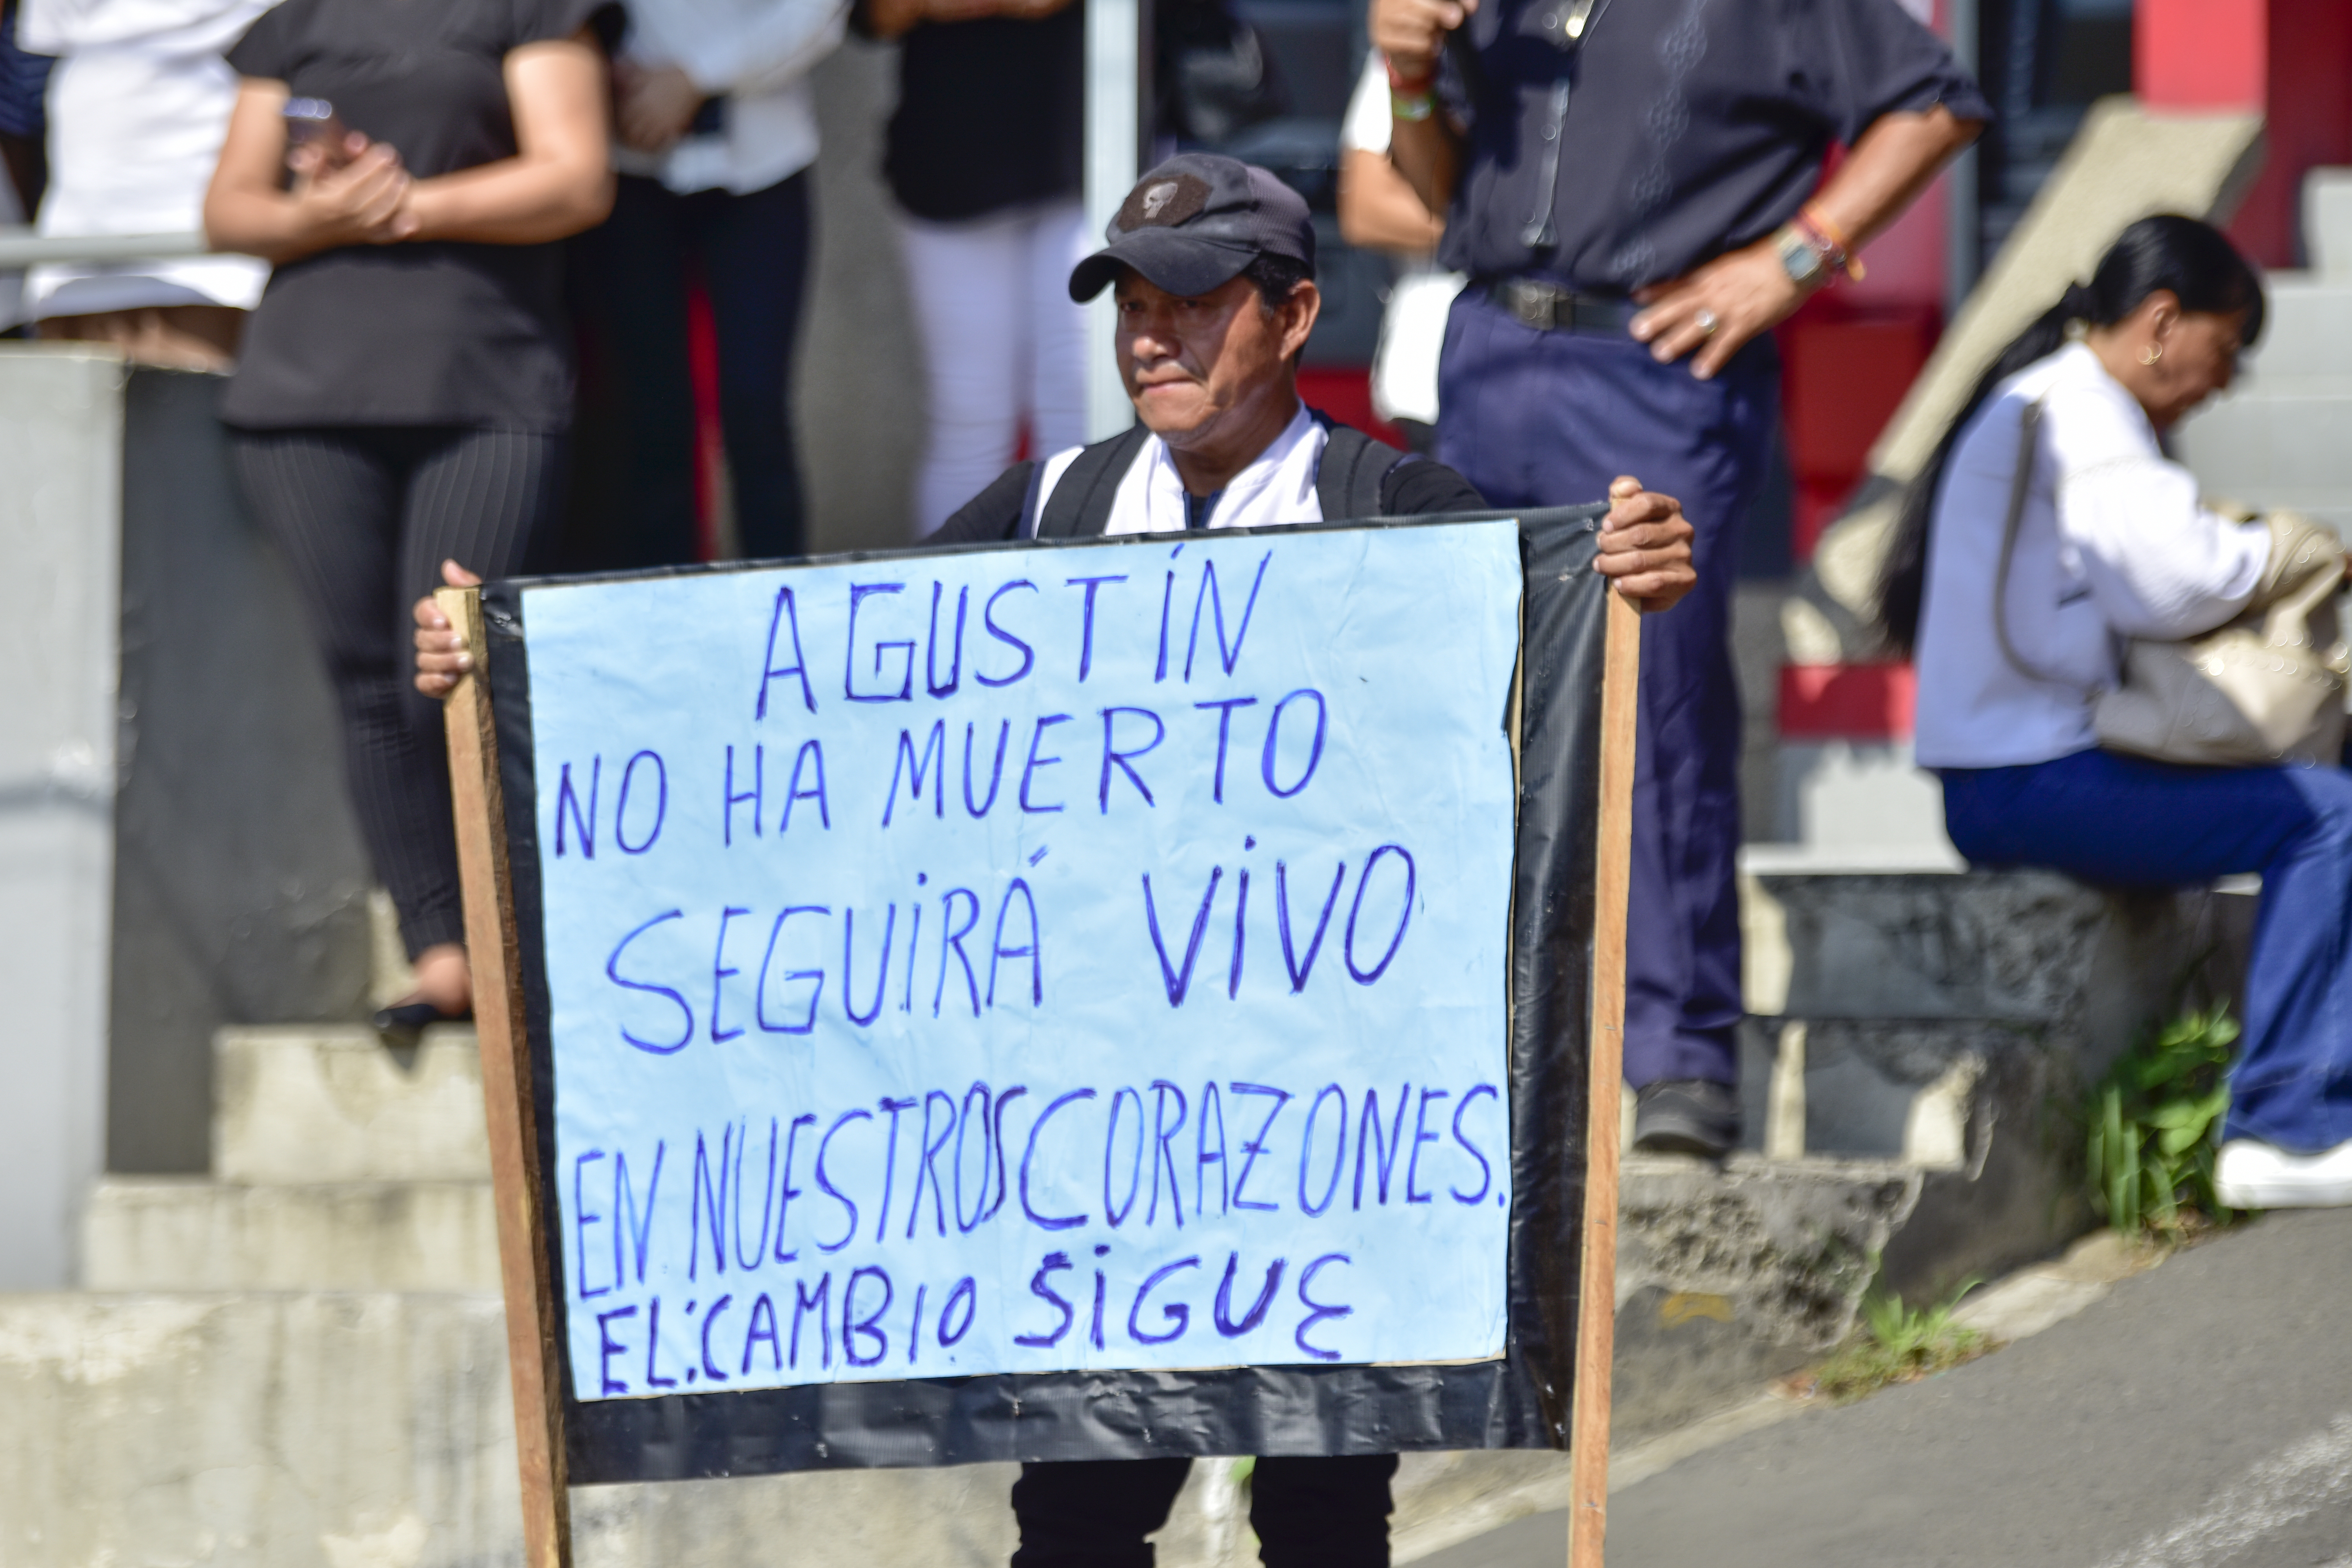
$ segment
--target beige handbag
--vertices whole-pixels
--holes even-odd
[[[2268,565],[2244,612],[2215,630],[2181,641],[2131,639],[2123,658],[2122,686],[2098,696],[2094,728],[2104,749],[2169,763],[2217,766],[2262,766],[2294,761],[2336,764],[2341,760],[2347,728],[2345,697],[2352,657],[2342,637],[2335,598],[2344,584],[2342,548],[2333,533],[2300,514],[2275,510],[2263,520],[2271,538]],[[2011,666],[2030,678],[2064,685],[2028,666],[2012,647],[2006,624],[2006,586],[2032,471],[2042,405],[2036,401],[2023,412],[2018,469],[2012,484],[1995,588],[1994,620],[2000,648]]]

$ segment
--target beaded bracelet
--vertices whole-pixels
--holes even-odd
[[[1859,280],[1865,276],[1865,270],[1842,230],[1814,205],[1809,204],[1792,219],[1792,224],[1820,255],[1828,268],[1843,270],[1851,279]]]

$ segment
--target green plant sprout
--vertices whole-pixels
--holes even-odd
[[[2087,1148],[2087,1172],[2094,1207],[2118,1232],[2134,1235],[2151,1231],[2174,1239],[2201,1221],[2226,1225],[2232,1216],[2219,1202],[2214,1187],[2218,1133],[2231,1102],[2226,1073],[2241,1027],[2223,1003],[2208,1010],[2185,1012],[2116,1062],[2093,1091]]]
[[[1910,1308],[1894,1294],[1866,1296],[1862,1310],[1866,1332],[1824,1363],[1814,1382],[1816,1393],[1838,1404],[1850,1403],[1891,1384],[1914,1381],[1954,1368],[1995,1347],[1986,1332],[1953,1321],[1959,1301],[1981,1281],[1972,1277],[1959,1285],[1944,1301],[1931,1307]]]

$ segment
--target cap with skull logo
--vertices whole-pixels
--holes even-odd
[[[1090,300],[1113,281],[1123,265],[1173,295],[1194,297],[1211,292],[1238,275],[1261,254],[1295,259],[1313,273],[1316,246],[1313,224],[1306,202],[1272,173],[1229,157],[1189,152],[1170,159],[1146,173],[1128,195],[1106,231],[1107,246],[1078,263],[1070,278],[1069,293],[1079,303]]]

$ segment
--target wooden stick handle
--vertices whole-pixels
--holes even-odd
[[[1575,1378],[1571,1405],[1570,1568],[1602,1568],[1606,1516],[1613,1343],[1626,960],[1626,933],[1640,642],[1640,613],[1612,589],[1609,595],[1601,699],[1589,1100],[1586,1136],[1588,1156]]]
[[[525,1568],[570,1568],[572,1555],[561,1362],[540,1180],[539,1148],[495,727],[486,679],[488,656],[478,590],[442,589],[435,598],[452,626],[463,633],[474,664],[446,700],[445,716],[457,847],[493,1182],[520,1486]]]

